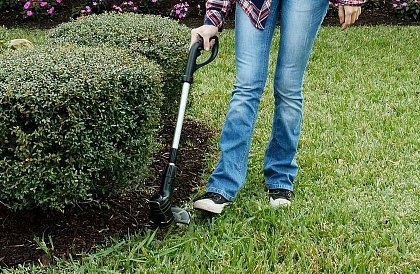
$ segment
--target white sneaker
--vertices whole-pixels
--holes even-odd
[[[271,207],[287,206],[291,205],[291,200],[294,196],[293,192],[289,190],[285,189],[270,189],[269,192],[269,199]]]
[[[221,195],[217,193],[209,192],[208,192],[194,202],[193,207],[196,209],[202,210],[213,213],[218,214],[220,214],[223,210],[226,205],[230,204],[230,202]]]

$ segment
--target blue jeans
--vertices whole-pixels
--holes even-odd
[[[265,86],[267,75],[270,47],[278,16],[281,15],[280,40],[280,46],[278,54],[274,80],[274,113],[271,136],[265,152],[264,163],[264,178],[268,189],[284,189],[293,190],[293,182],[296,177],[298,168],[295,158],[302,120],[302,85],[304,73],[316,35],[328,8],[328,0],[272,0],[270,13],[264,30],[260,30],[254,27],[246,14],[240,6],[236,5],[235,39],[236,82],[231,97],[224,125],[220,139],[221,156],[208,182],[207,192],[217,192],[229,200],[233,200],[245,181],[251,138],[254,128],[261,96]]]

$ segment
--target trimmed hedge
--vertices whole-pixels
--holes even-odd
[[[0,27],[0,54],[2,54],[5,50],[6,52],[7,46],[7,38],[8,34],[6,29],[2,27]]]
[[[103,45],[120,48],[125,48],[135,53],[139,53],[155,61],[162,66],[164,74],[164,79],[165,85],[163,89],[166,99],[164,102],[163,113],[175,114],[178,109],[178,105],[181,92],[182,83],[181,79],[184,72],[187,60],[190,37],[190,29],[170,19],[152,15],[141,15],[129,13],[120,14],[112,13],[106,13],[99,15],[92,15],[81,17],[74,21],[62,24],[49,32],[46,41],[47,44],[65,44],[72,43],[90,46]]]
[[[162,102],[162,74],[159,66],[143,57],[139,56],[133,57],[126,51],[110,48],[92,48],[76,46],[64,47],[40,47],[33,49],[22,49],[5,53],[0,60],[0,185],[0,202],[13,209],[21,209],[35,206],[60,209],[68,204],[116,194],[138,186],[139,180],[145,178],[152,156],[158,145],[155,140],[160,116],[159,112]]]

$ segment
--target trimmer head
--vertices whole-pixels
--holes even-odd
[[[171,225],[174,221],[174,216],[171,210],[171,203],[170,199],[166,199],[164,198],[159,194],[155,196],[149,202],[149,204],[151,212],[151,217],[153,221],[154,224],[161,227],[167,227]]]
[[[164,174],[159,192],[155,194],[149,202],[151,213],[151,217],[154,223],[158,226],[163,228],[168,227],[173,223],[179,223],[188,225],[191,219],[190,215],[186,210],[179,208],[175,207],[171,207],[171,201],[177,168],[173,163],[167,164],[167,166]],[[170,156],[170,162],[173,162],[176,160],[176,149],[172,149]]]
[[[152,219],[155,225],[164,228],[169,227],[173,223],[178,223],[182,224],[189,225],[191,221],[191,217],[189,213],[185,210],[177,207],[171,207],[170,199],[165,199],[161,197],[155,197],[149,202],[150,206]]]

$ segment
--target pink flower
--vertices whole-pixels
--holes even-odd
[[[45,2],[40,2],[39,6],[40,5],[42,7],[48,6],[46,5],[49,3]]]
[[[112,8],[117,11],[122,12],[122,8],[116,5],[113,5]]]
[[[52,14],[54,11],[54,7],[51,7],[51,8],[47,10],[48,15],[49,14]]]
[[[91,10],[90,6],[86,6],[85,8],[87,13],[90,13],[91,11]]]
[[[30,7],[31,3],[32,2],[27,1],[24,5],[24,9],[28,9]],[[31,13],[31,15],[32,15],[32,14]]]
[[[132,8],[134,9],[132,10],[137,11],[138,9],[138,7],[136,6]]]
[[[30,10],[29,9],[26,13],[27,16],[29,17],[33,15],[33,12]]]
[[[56,2],[60,4],[62,1],[63,0],[56,0]]]

